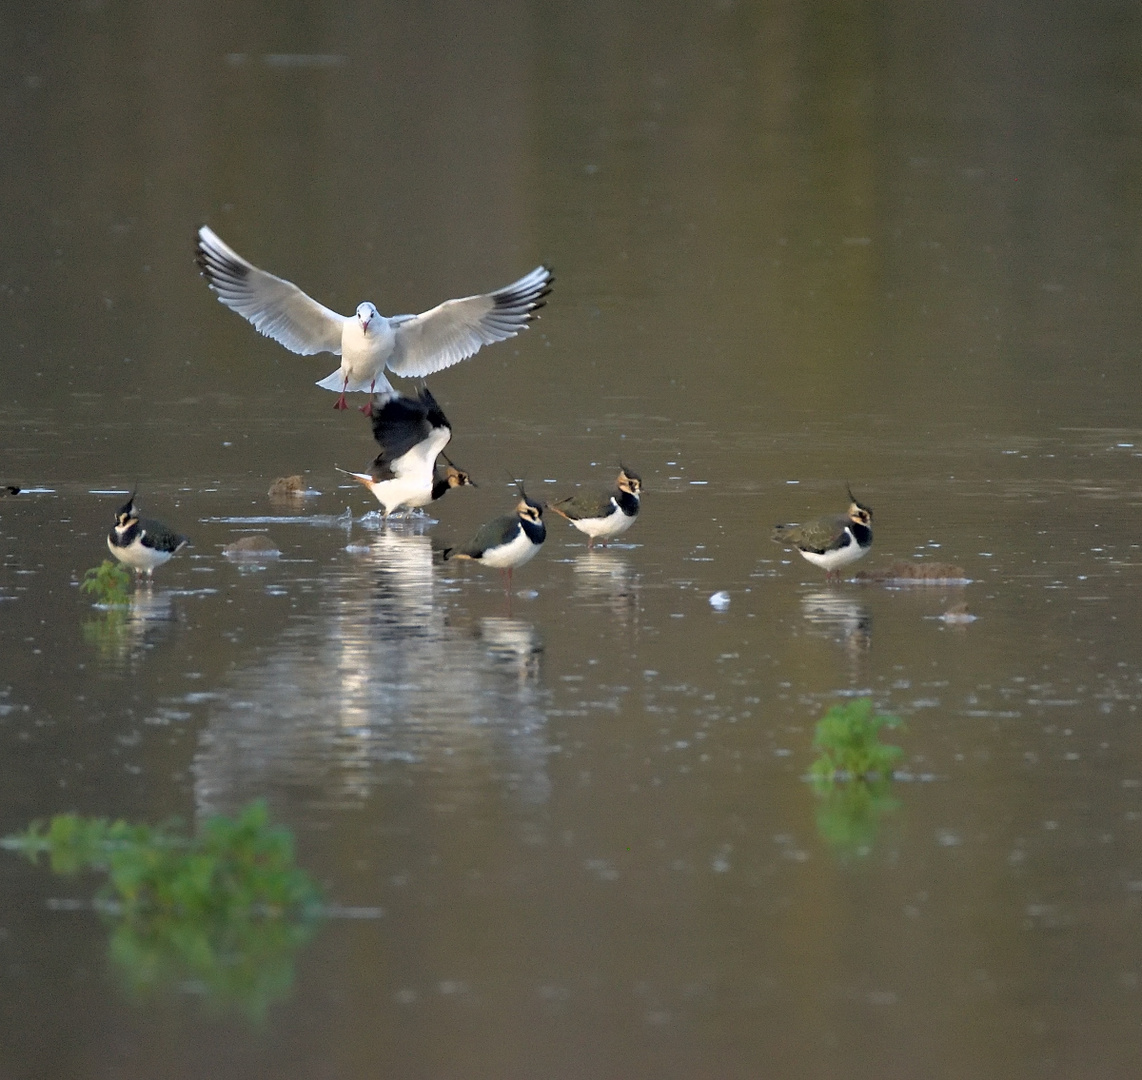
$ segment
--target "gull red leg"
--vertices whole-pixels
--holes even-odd
[[[346,375],[343,385],[342,391],[337,401],[334,406],[335,410],[343,411],[348,408],[345,397],[348,380]]]
[[[375,392],[375,378],[370,385],[370,396],[367,402],[360,410],[365,416],[372,416],[372,396]]]

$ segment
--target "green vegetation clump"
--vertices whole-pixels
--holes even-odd
[[[130,573],[119,563],[106,558],[99,566],[88,569],[80,586],[81,590],[94,595],[97,603],[108,605],[125,605],[128,601],[128,591],[131,579]]]
[[[131,989],[141,993],[163,986],[197,986],[215,1005],[237,1005],[253,1018],[262,1019],[271,1003],[287,995],[293,979],[293,953],[312,933],[322,908],[318,887],[294,863],[293,839],[288,830],[270,825],[265,803],[257,800],[233,818],[218,815],[207,820],[196,837],[182,835],[174,823],[154,827],[63,813],[0,842],[4,847],[24,853],[34,864],[45,853],[54,872],[71,875],[91,869],[108,875],[94,905],[112,925],[110,955]]]
[[[903,755],[902,748],[878,741],[881,728],[900,728],[902,722],[895,716],[874,713],[872,699],[862,698],[831,707],[817,724],[813,745],[822,755],[810,767],[810,775],[815,779],[829,782],[848,779],[861,780],[891,777],[892,767]]]
[[[820,803],[817,809],[816,820],[819,835],[836,851],[848,855],[865,856],[871,852],[881,820],[898,809],[900,803],[891,795],[889,780],[884,779],[870,782],[864,781],[842,784],[821,780],[815,782]]]
[[[810,768],[810,779],[819,801],[817,813],[817,831],[839,855],[865,857],[871,852],[881,819],[899,808],[890,791],[893,765],[903,756],[902,748],[879,742],[881,728],[900,728],[902,723],[894,716],[874,713],[872,699],[862,698],[831,707],[817,724],[813,746],[821,754]]]

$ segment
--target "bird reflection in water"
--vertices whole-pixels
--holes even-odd
[[[347,549],[347,557],[322,570],[317,611],[288,623],[261,651],[254,663],[234,673],[223,700],[210,703],[211,714],[194,763],[199,812],[226,812],[274,788],[300,789],[325,805],[360,805],[378,786],[415,773],[426,803],[456,806],[484,798],[490,782],[505,787],[518,803],[543,802],[549,789],[539,635],[529,623],[508,619],[484,619],[474,632],[452,624],[451,593],[434,573],[430,538],[403,530],[386,529]]]
[[[842,644],[850,654],[855,656],[867,651],[871,642],[871,614],[864,603],[831,591],[819,591],[804,595],[801,600],[803,616],[814,630]]]
[[[486,617],[480,620],[479,638],[487,648],[488,654],[504,672],[515,675],[521,682],[534,680],[538,677],[543,648],[538,633],[533,625],[518,619],[503,617]]]
[[[149,580],[138,581],[126,606],[105,607],[97,618],[86,620],[82,627],[84,640],[95,648],[100,660],[118,667],[129,665],[134,668],[149,649],[168,637],[174,624],[178,621],[171,602],[175,592],[168,589],[155,590]]]
[[[571,564],[575,575],[573,595],[593,606],[605,606],[622,625],[638,626],[640,577],[630,566],[626,559],[612,549],[604,552],[590,550],[576,556]]]
[[[365,590],[374,606],[372,616],[376,623],[389,629],[416,635],[434,632],[434,618],[439,620],[443,614],[437,605],[431,540],[414,526],[400,529],[383,528],[375,534],[367,546],[353,547],[352,553],[357,561],[369,567],[375,575]]]

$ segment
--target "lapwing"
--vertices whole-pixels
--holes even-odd
[[[139,517],[133,495],[116,513],[115,522],[108,535],[107,542],[110,552],[121,562],[131,567],[139,574],[152,575],[155,568],[164,564],[176,553],[189,543],[188,539],[155,520]]]
[[[543,505],[530,499],[521,488],[519,501],[513,514],[500,517],[483,526],[468,544],[444,549],[443,557],[446,561],[451,558],[473,560],[504,571],[505,587],[510,592],[513,569],[533,559],[546,538],[546,528],[542,519]]]
[[[588,537],[588,549],[592,548],[597,538],[605,547],[607,541],[621,534],[631,527],[640,510],[641,478],[632,470],[622,465],[614,490],[603,493],[582,493],[546,504],[548,509],[565,518]]]
[[[776,525],[772,538],[783,546],[796,548],[806,560],[826,570],[826,579],[835,579],[840,569],[867,555],[872,543],[872,510],[859,502],[849,489],[850,506],[845,514],[826,516],[804,524]]]
[[[467,473],[457,468],[444,455],[445,467],[437,468],[437,460],[450,440],[452,432],[449,421],[427,387],[421,387],[415,399],[394,393],[375,395],[371,417],[374,438],[382,449],[365,474],[340,470],[366,487],[381,504],[386,518],[399,508],[418,509],[438,499],[454,487],[474,485]]]

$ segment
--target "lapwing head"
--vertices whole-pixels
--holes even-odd
[[[115,522],[117,528],[123,529],[132,525],[138,521],[138,515],[134,503],[135,494],[133,492],[130,498],[117,512]]]
[[[362,302],[356,310],[356,314],[361,326],[363,332],[367,334],[371,321],[379,314],[374,304],[370,302]]]
[[[445,455],[441,454],[447,464],[442,475],[449,488],[464,486],[477,486],[467,473],[455,466],[453,462]]]
[[[519,487],[520,501],[517,505],[516,511],[520,519],[537,523],[541,521],[544,508],[543,504],[532,500],[528,498],[521,484]]]
[[[467,473],[451,465],[447,465],[444,471],[443,476],[449,488],[465,486],[476,486]]]
[[[618,478],[617,485],[620,490],[636,496],[640,495],[641,487],[641,477],[627,466],[623,465]]]
[[[870,526],[872,522],[872,509],[861,504],[853,494],[850,487],[848,493],[851,502],[848,512],[848,517],[855,523],[866,526]]]

